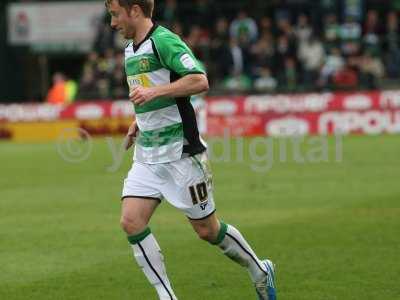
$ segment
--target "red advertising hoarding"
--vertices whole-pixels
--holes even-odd
[[[332,134],[336,132],[343,134],[367,134],[400,133],[400,90],[393,91],[381,91],[349,93],[323,93],[288,95],[270,95],[227,97],[208,97],[202,115],[206,125],[206,134],[210,136],[222,136],[226,134],[238,136],[309,134]],[[0,105],[0,123],[31,122],[48,122],[64,120],[99,120],[109,118],[128,118],[134,115],[132,104],[128,101],[94,101],[92,102],[79,102],[65,106],[57,106],[46,104],[22,104]]]
[[[374,92],[306,94],[292,95],[269,95],[234,97],[221,97],[209,98],[207,102],[207,133],[211,136],[221,136],[225,134],[247,136],[270,135],[313,134],[331,134],[335,133],[348,134],[356,133],[365,134],[400,133],[400,91],[386,91],[380,92]]]

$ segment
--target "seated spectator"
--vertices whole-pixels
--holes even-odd
[[[259,26],[260,30],[259,31],[261,36],[266,33],[267,33],[271,34],[273,31],[273,24],[271,18],[267,17],[269,16],[264,16],[260,19]]]
[[[231,23],[230,30],[230,34],[231,38],[235,38],[237,41],[241,35],[245,35],[247,38],[249,42],[253,42],[257,40],[258,34],[258,28],[256,23],[254,19],[248,16],[246,11],[242,10],[238,13],[238,14],[237,18]]]
[[[98,99],[98,91],[96,81],[95,74],[92,69],[88,68],[87,68],[85,69],[84,69],[82,77],[80,81],[79,86],[78,98],[82,100]]]
[[[370,89],[374,89],[378,87],[378,82],[382,79],[385,74],[384,66],[382,60],[378,56],[374,56],[367,51],[361,59],[360,68],[361,73],[361,77],[365,86]]]
[[[371,10],[367,12],[367,16],[364,27],[363,42],[363,49],[374,55],[381,55],[381,44],[380,37],[381,29],[379,23],[379,17],[377,11]]]
[[[112,99],[126,99],[128,96],[128,88],[125,75],[124,68],[124,57],[122,53],[119,53],[115,58],[116,64],[112,74],[111,75],[110,86]]]
[[[90,69],[92,71],[90,72],[96,73],[98,72],[98,68],[99,56],[97,52],[96,51],[92,51],[88,54],[87,59],[83,67],[84,70],[86,70]]]
[[[214,80],[217,78],[223,78],[228,75],[229,71],[227,69],[225,64],[230,61],[229,50],[229,45],[227,45],[229,42],[229,23],[225,18],[221,18],[217,20],[212,36],[210,43],[210,59],[213,63],[209,64],[208,68],[210,72],[209,71],[209,76]]]
[[[259,73],[259,77],[255,80],[254,84],[254,88],[259,92],[273,92],[276,90],[278,83],[276,79],[272,76],[270,69],[266,68],[261,68],[260,72]]]
[[[212,28],[212,24],[214,24],[216,18],[215,15],[215,1],[207,0],[195,0],[193,4],[189,5],[189,8],[186,14],[190,19],[186,21],[187,23],[197,25],[207,30]]]
[[[400,77],[400,39],[399,24],[397,15],[394,11],[388,14],[386,27],[385,46],[386,51],[385,60],[388,76],[391,78],[396,78]]]
[[[344,89],[349,89],[356,88],[358,84],[358,75],[356,71],[348,64],[345,64],[344,66],[333,75],[332,81],[335,88]]]
[[[250,77],[242,73],[234,73],[223,80],[223,87],[228,90],[233,91],[241,92],[250,90],[252,87],[252,82]]]
[[[318,81],[318,85],[321,87],[326,87],[326,86],[331,78],[333,76],[338,72],[345,66],[345,62],[343,56],[342,58],[341,53],[338,48],[334,48],[330,50],[330,54],[328,55],[322,68],[320,73],[320,77]]]
[[[181,23],[177,21],[173,23],[172,23],[171,27],[171,31],[180,36],[183,36],[183,30],[182,23]]]
[[[224,69],[223,73],[226,74],[249,74],[246,67],[248,67],[245,62],[248,61],[248,54],[245,49],[241,48],[236,40],[232,38],[230,41],[229,47],[225,48],[221,58],[221,62]]]
[[[229,41],[230,36],[229,35],[229,24],[227,19],[225,18],[219,18],[216,23],[215,26],[212,37],[212,46],[219,45],[228,41]]]
[[[175,20],[179,19],[180,16],[178,8],[177,1],[175,0],[166,0],[165,3],[164,3],[160,5],[159,14],[160,19],[164,22],[167,27],[169,27]]]
[[[324,25],[325,29],[324,31],[325,47],[328,52],[333,48],[335,48],[339,47],[340,35],[340,26],[337,20],[337,19],[336,15],[331,13],[327,15],[324,19]]]
[[[345,22],[340,26],[340,31],[341,47],[342,53],[346,56],[356,55],[360,52],[361,48],[361,44],[362,30],[360,24],[356,22],[354,18],[348,15]]]
[[[208,33],[199,26],[195,25],[196,26],[192,26],[188,35],[185,39],[185,40],[188,45],[192,50],[197,58],[201,60],[203,60],[206,55],[206,50],[209,46],[210,43]]]
[[[72,79],[68,79],[67,78],[65,87],[66,91],[66,101],[67,103],[71,103],[74,101],[75,101],[78,91],[78,85],[76,81]]]
[[[295,29],[293,27],[288,18],[283,17],[278,20],[277,24],[278,36],[286,36],[289,42],[289,45],[291,49],[295,49],[297,46],[298,42]]]
[[[276,50],[276,61],[278,70],[284,67],[285,63],[285,59],[288,57],[296,57],[297,55],[296,47],[291,43],[288,36],[286,35],[280,35],[277,41]]]
[[[300,44],[300,47],[302,43],[309,39],[313,31],[309,23],[309,19],[307,15],[305,14],[301,14],[298,18],[297,24],[295,29],[295,33],[296,37]]]
[[[318,77],[319,71],[325,60],[325,53],[322,42],[314,36],[311,36],[301,44],[299,49],[298,54],[299,59],[302,64],[303,68],[303,79],[304,83],[307,87],[311,87]]]
[[[251,49],[251,66],[252,64],[251,74],[254,76],[260,76],[260,69],[267,68],[271,69],[275,67],[275,44],[273,38],[271,34],[267,32],[265,32],[257,43],[255,43]]]
[[[115,32],[109,25],[110,23],[110,18],[108,13],[106,13],[104,17],[104,19],[98,26],[97,32],[94,44],[94,50],[98,53],[104,53],[105,50],[110,48],[114,48],[115,44],[114,41],[116,33]]]
[[[296,91],[296,90],[299,86],[298,76],[298,72],[295,59],[291,57],[286,57],[284,61],[284,67],[279,73],[278,77],[279,85],[280,89],[286,90],[291,92]]]

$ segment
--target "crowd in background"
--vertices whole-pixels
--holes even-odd
[[[158,23],[167,27],[182,37],[193,50],[195,54],[205,65],[214,91],[233,92],[295,92],[338,89],[373,89],[381,86],[381,81],[400,78],[400,47],[399,14],[395,7],[389,7],[383,12],[367,7],[361,17],[342,13],[333,7],[328,6],[336,1],[322,1],[326,6],[311,10],[305,5],[292,10],[284,6],[278,7],[271,11],[248,8],[225,12],[220,10],[210,0],[197,0],[190,6],[181,5],[181,1],[167,0],[160,5],[155,13],[155,18]],[[82,99],[126,97],[127,91],[124,72],[123,51],[126,44],[108,25],[109,20],[106,16],[104,24],[100,25],[93,52],[89,54],[80,78],[78,98]]]

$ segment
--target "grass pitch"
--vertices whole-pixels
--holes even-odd
[[[213,163],[216,201],[219,217],[241,229],[260,257],[271,257],[277,265],[279,300],[331,300],[400,299],[400,238],[400,136],[382,136],[377,137],[346,137],[343,142],[343,162],[314,163],[276,162],[267,173],[252,172],[249,155],[243,162],[235,161]],[[86,161],[74,164],[64,161],[56,150],[55,144],[0,144],[0,299],[9,300],[25,299],[34,300],[107,300],[156,299],[156,295],[136,265],[125,237],[119,228],[120,196],[122,181],[130,166],[130,155],[126,154],[122,165],[115,173],[108,170],[112,163],[112,157],[106,140],[95,140],[91,154]],[[226,259],[216,248],[198,240],[184,216],[166,203],[162,203],[152,221],[151,227],[163,249],[170,278],[179,298],[185,300],[251,300],[256,298],[246,272]],[[330,155],[333,151],[333,139],[329,139]],[[245,147],[252,141],[246,140]]]

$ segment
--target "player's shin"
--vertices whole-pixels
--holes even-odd
[[[128,239],[132,247],[135,259],[143,271],[149,282],[153,285],[157,292],[160,300],[176,300],[177,298],[174,293],[166,273],[166,269],[164,263],[164,259],[159,246],[156,240],[148,227],[145,231],[137,235],[129,236]]]
[[[253,282],[257,282],[265,278],[266,272],[262,264],[252,249],[239,231],[234,227],[221,222],[220,229],[217,239],[213,244],[219,246],[225,255],[248,270],[251,278]]]

